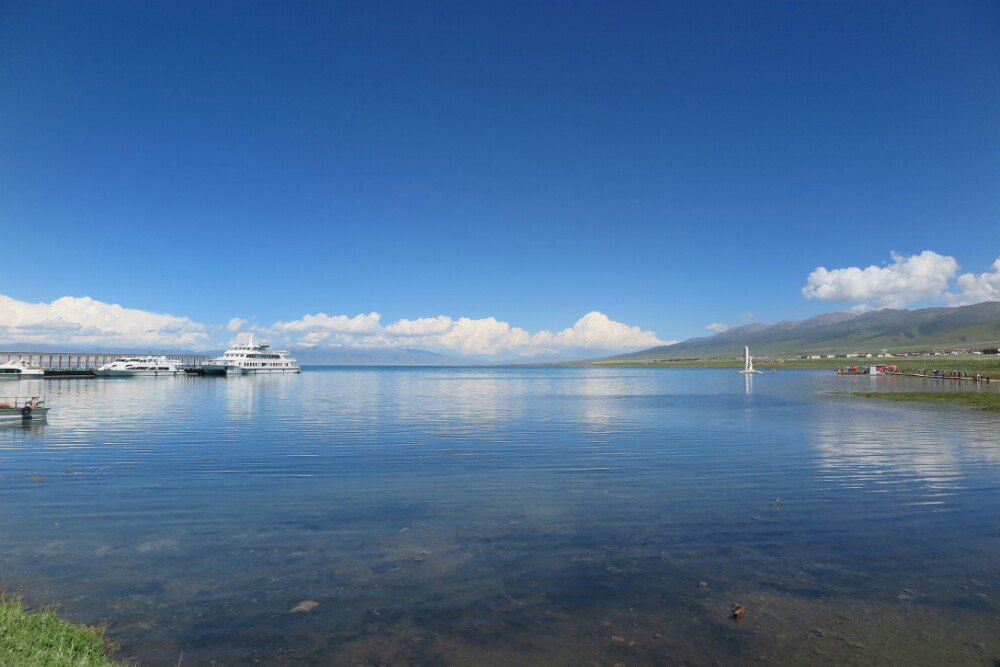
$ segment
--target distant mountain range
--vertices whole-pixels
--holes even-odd
[[[884,309],[859,315],[843,312],[829,313],[798,321],[785,321],[774,324],[754,323],[732,328],[715,335],[689,339],[676,344],[656,347],[610,358],[616,360],[670,359],[736,355],[742,353],[742,346],[749,345],[755,354],[784,354],[874,352],[884,349],[895,351],[918,350],[936,347],[975,347],[995,346],[1000,340],[1000,302],[985,302],[976,305],[905,310]]]

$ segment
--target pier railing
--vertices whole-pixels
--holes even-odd
[[[13,407],[20,408],[29,405],[35,407],[44,405],[44,398],[39,396],[9,397],[0,396],[0,407]]]

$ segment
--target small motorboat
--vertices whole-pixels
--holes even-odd
[[[8,422],[14,420],[21,421],[42,420],[46,418],[49,408],[45,406],[45,402],[43,398],[37,396],[29,397],[0,398],[0,421]]]

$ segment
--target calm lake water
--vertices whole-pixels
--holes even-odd
[[[47,381],[41,389],[53,407],[46,425],[0,427],[0,578],[33,600],[58,602],[73,621],[106,622],[124,657],[155,665],[248,664],[712,664],[742,662],[817,664],[994,664],[1000,657],[1000,418],[956,407],[875,402],[831,392],[928,383],[904,378],[839,377],[829,372],[787,371],[746,380],[731,370],[546,368],[400,369],[309,369],[295,377],[127,379]],[[305,599],[319,603],[310,613],[290,613]],[[748,609],[741,622],[729,619],[734,603]],[[41,383],[20,382],[17,394]]]

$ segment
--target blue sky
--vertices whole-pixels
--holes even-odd
[[[266,329],[322,313],[332,318],[378,312],[384,325],[423,318],[492,318],[530,332],[561,332],[592,311],[665,341],[704,334],[706,324],[796,318],[837,309],[961,302],[959,275],[989,298],[1000,248],[1000,5],[994,2],[469,3],[43,2],[0,2],[0,224],[24,249],[4,255],[0,294],[8,298],[8,339],[18,312],[68,296],[189,319],[215,341],[234,317]],[[891,296],[835,285],[807,300],[802,293],[813,270],[891,266],[927,250],[957,263],[931,262],[930,288],[904,284]],[[109,332],[107,325],[61,311],[23,320],[37,329]],[[624,335],[622,349],[650,340]],[[322,333],[303,325],[282,333]]]

